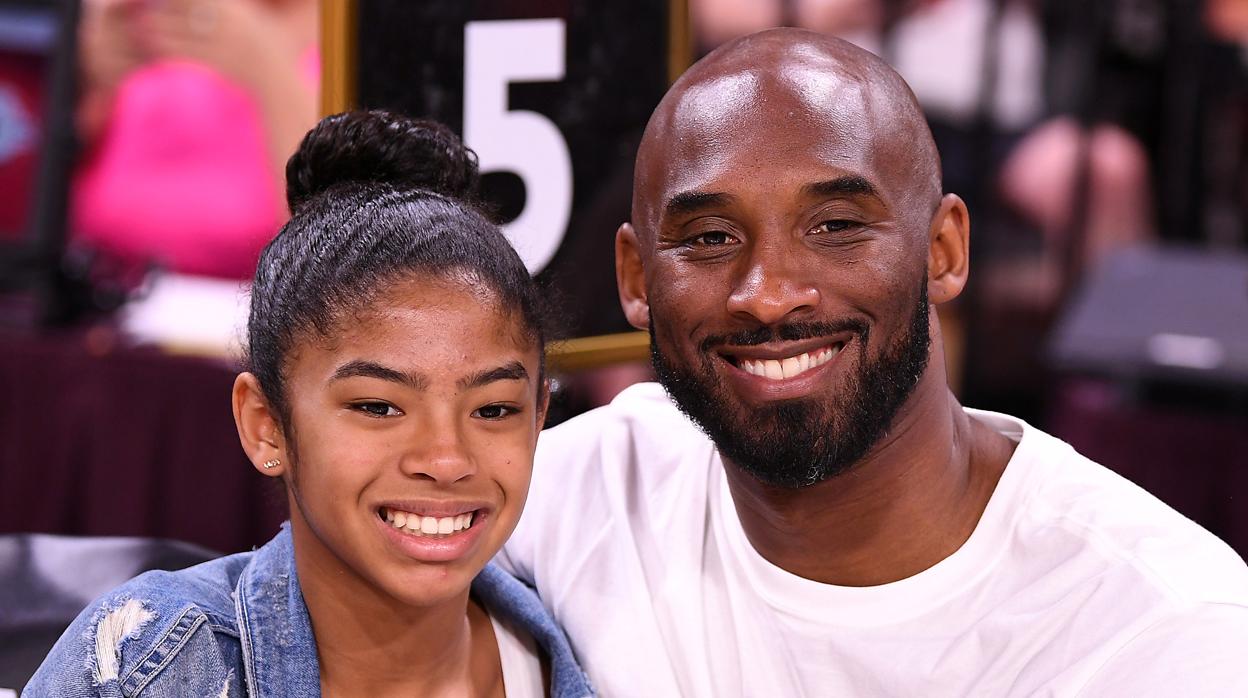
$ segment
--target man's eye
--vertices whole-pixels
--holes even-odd
[[[500,420],[508,416],[520,412],[517,408],[506,405],[498,404],[492,404],[481,407],[474,411],[473,416],[479,417],[488,420],[495,421]]]
[[[392,405],[385,402],[372,401],[370,402],[352,403],[351,408],[372,417],[389,417],[401,415],[403,413]]]
[[[733,238],[728,233],[721,231],[710,231],[696,236],[689,241],[695,245],[712,246],[720,246],[730,244]]]
[[[813,232],[833,233],[842,232],[852,228],[860,224],[853,221],[838,219],[834,219],[821,222],[815,228]]]

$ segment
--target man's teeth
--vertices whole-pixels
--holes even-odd
[[[421,536],[445,536],[470,528],[475,511],[455,516],[445,517],[422,516],[417,514],[383,507],[381,512],[385,521],[394,527],[404,532]]]
[[[841,343],[825,348],[782,359],[741,359],[739,364],[740,368],[750,374],[776,380],[792,378],[831,360],[842,348]]]

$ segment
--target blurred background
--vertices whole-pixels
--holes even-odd
[[[721,42],[770,26],[799,26],[849,39],[887,59],[908,80],[925,109],[943,157],[946,190],[962,195],[971,208],[974,265],[969,291],[943,314],[952,387],[965,405],[1020,415],[1137,482],[1246,553],[1248,549],[1248,0],[598,0],[388,1],[228,0],[0,0],[0,533],[168,537],[231,553],[265,542],[285,516],[283,497],[254,472],[239,448],[229,407],[249,280],[260,250],[285,221],[283,163],[321,112],[346,104],[397,109],[447,122],[481,155],[486,199],[539,279],[565,306],[567,343],[554,347],[555,422],[605,402],[626,385],[650,378],[643,336],[628,333],[616,300],[611,252],[615,227],[628,217],[632,156],[646,119],[674,75]]]

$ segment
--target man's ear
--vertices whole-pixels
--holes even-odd
[[[956,194],[947,194],[942,199],[939,207],[931,222],[929,232],[928,275],[928,297],[932,303],[939,304],[954,300],[966,286],[969,270],[969,216],[965,203]]]
[[[617,284],[621,306],[629,323],[637,329],[644,330],[649,329],[649,308],[646,292],[644,270],[640,253],[640,244],[635,230],[629,222],[625,222],[618,228],[615,243],[615,251]]]
[[[243,372],[236,378],[232,393],[233,412],[242,447],[255,468],[263,475],[274,477],[282,475],[290,465],[279,420],[272,410],[261,389],[257,378],[249,372]]]

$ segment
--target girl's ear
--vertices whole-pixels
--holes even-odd
[[[539,432],[543,429],[548,412],[551,397],[550,390],[550,380],[544,378],[542,384],[539,388],[536,405],[537,413],[536,425]]]
[[[254,466],[261,474],[272,477],[281,476],[290,464],[283,459],[287,456],[280,424],[261,388],[258,380],[252,373],[244,372],[236,378],[232,393],[233,412],[242,447]]]

